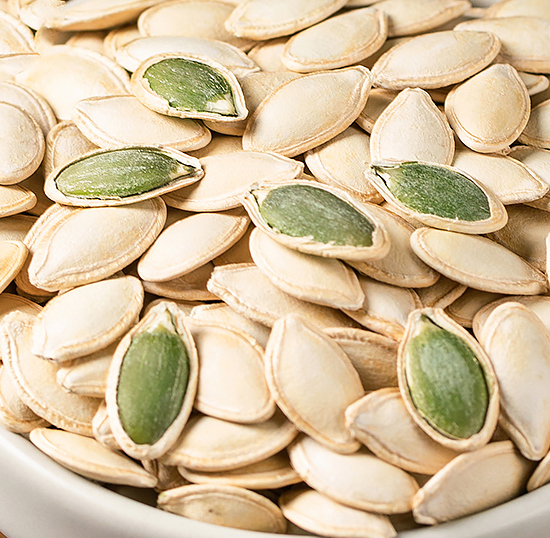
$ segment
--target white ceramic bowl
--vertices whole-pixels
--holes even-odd
[[[0,426],[0,530],[10,538],[281,538],[282,535],[251,532],[216,526],[191,520],[162,511],[114,492],[66,470],[38,450],[24,437],[8,432]],[[400,538],[544,538],[550,536],[550,486],[546,486],[512,501],[481,513],[446,524],[398,533]]]

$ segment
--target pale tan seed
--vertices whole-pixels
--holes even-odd
[[[403,89],[379,116],[372,130],[370,145],[371,158],[373,162],[387,160],[410,161],[424,161],[451,165],[455,147],[453,133],[445,117],[435,105],[428,93],[419,88]]]
[[[271,283],[269,279],[260,272],[254,264],[231,264],[215,268],[207,286],[209,290],[241,314],[270,328],[280,318],[292,313],[300,314],[305,317],[312,323],[322,328],[337,327],[356,327],[357,325],[353,320],[337,310],[303,301],[284,293]]]
[[[241,488],[225,485],[208,485],[190,485],[162,492],[158,500],[159,508],[175,513],[188,518],[222,526],[248,530],[252,531],[282,533],[286,530],[286,522],[278,506],[260,494]]]
[[[442,275],[441,275],[435,284],[429,287],[416,289],[416,291],[420,298],[423,306],[428,307],[440,308],[445,309],[456,300],[463,295],[467,288],[467,286],[461,284]]]
[[[32,31],[16,17],[3,10],[0,13],[0,55],[5,55],[21,53],[31,53],[35,51],[33,35]]]
[[[540,460],[546,455],[550,447],[550,403],[546,390],[550,376],[550,334],[537,316],[527,308],[519,303],[507,302],[494,309],[483,326],[481,341],[494,367],[500,390],[500,425],[508,434],[523,455],[530,460]]]
[[[289,38],[287,36],[283,37],[261,41],[255,45],[248,53],[249,57],[259,66],[262,72],[269,72],[286,73],[290,72],[286,66],[282,62],[282,55]]]
[[[414,232],[411,238],[411,246],[418,256],[429,265],[446,276],[464,285],[485,291],[497,293],[533,295],[546,292],[547,286],[544,276],[521,258],[506,248],[484,237],[426,228],[422,228]]]
[[[344,328],[333,328],[324,330],[343,350],[351,361],[361,380],[364,390],[368,392],[385,387],[397,387],[397,374],[396,369],[398,344],[395,340],[376,333],[360,329]]]
[[[289,315],[274,324],[266,350],[266,376],[270,389],[277,404],[296,427],[324,445],[340,453],[348,454],[356,451],[359,445],[345,428],[344,415],[346,407],[364,394],[359,376],[351,362],[339,346],[329,337],[299,316]],[[308,372],[316,371],[315,384],[311,383]],[[296,349],[304,350],[297,355]]]
[[[64,361],[88,355],[106,347],[124,335],[134,323],[143,305],[143,288],[139,280],[131,276],[125,276],[101,281],[72,289],[52,299],[39,314],[33,330],[33,343],[32,352],[36,355],[55,361]]]
[[[225,28],[224,24],[235,7],[226,2],[210,0],[203,1],[189,0],[173,0],[169,2],[163,2],[156,6],[148,9],[142,13],[138,20],[138,26],[140,33],[143,37],[160,36],[176,36],[197,37],[222,41],[237,47],[242,50],[249,50],[253,43],[249,40],[236,37]]]
[[[374,280],[365,276],[360,276],[359,281],[365,297],[362,307],[358,311],[345,310],[346,314],[368,329],[374,331],[399,341],[403,335],[409,314],[421,305],[420,299],[413,289],[395,286]]]
[[[19,272],[22,268],[25,261],[28,255],[28,250],[24,243],[19,241],[0,241],[0,294],[6,288]]]
[[[523,458],[515,448],[510,440],[490,444],[476,451],[460,455],[433,477],[419,491],[414,500],[413,514],[417,522],[424,524],[436,524],[475,513],[507,501],[521,494],[534,467],[534,463]]]
[[[261,461],[285,448],[296,436],[298,432],[292,423],[288,421],[282,413],[277,411],[271,419],[258,424],[239,424],[201,415],[196,415],[189,420],[178,442],[162,459],[165,464],[183,466],[188,469],[207,472],[228,471]]]
[[[34,118],[27,112],[18,106],[4,102],[0,102],[0,185],[10,185],[19,182],[31,176],[38,168],[44,155],[45,147],[44,136],[40,127]]]
[[[304,72],[309,72],[339,68],[354,64],[371,55],[379,49],[386,39],[388,28],[386,17],[382,11],[368,8],[366,9],[348,11],[330,18],[306,29],[291,37],[285,45],[281,58],[283,64],[291,71]]]
[[[500,42],[496,36],[486,31],[464,32],[444,31],[426,34],[412,38],[397,44],[380,57],[372,69],[375,84],[383,88],[397,90],[415,86],[426,89],[443,87],[462,81],[483,69],[496,57],[500,48]],[[439,54],[434,55],[433,50],[437,47]]]
[[[72,432],[90,436],[92,432],[91,422],[100,403],[100,399],[84,397],[68,393],[57,384],[56,377],[58,366],[35,356],[31,351],[32,341],[32,330],[35,320],[35,316],[16,311],[11,313],[3,321],[4,330],[0,337],[0,343],[3,361],[15,383],[16,390],[21,399],[38,415],[59,428]]]
[[[503,298],[502,294],[487,292],[468,288],[465,292],[448,306],[445,309],[446,314],[452,319],[461,325],[466,328],[472,328],[473,324],[473,320],[478,311],[487,305],[499,299]]]
[[[273,489],[283,487],[301,482],[301,479],[291,466],[287,452],[283,451],[257,463],[251,464],[231,471],[219,472],[209,472],[192,471],[182,466],[177,467],[182,476],[191,482],[199,484],[215,484],[237,486],[255,490],[266,489]]]
[[[353,271],[340,260],[306,254],[289,248],[277,242],[261,230],[255,228],[250,237],[250,250],[254,261],[259,269],[276,287],[289,294],[302,300],[335,308],[340,308],[356,310],[362,306],[365,298],[357,277]]]
[[[241,423],[258,423],[269,419],[275,412],[276,407],[266,382],[264,372],[263,350],[255,341],[242,331],[228,327],[201,322],[195,319],[189,323],[191,334],[195,343],[200,362],[200,367],[197,393],[194,404],[195,409],[202,413],[225,420]]]
[[[206,175],[195,185],[180,189],[165,196],[164,200],[170,206],[189,211],[221,211],[241,206],[241,198],[249,189],[252,184],[259,181],[267,181],[275,183],[290,181],[296,178],[303,170],[303,164],[298,161],[292,160],[273,153],[267,153],[255,151],[238,151],[230,153],[203,157],[200,161]]]
[[[484,18],[491,18],[515,16],[521,15],[538,17],[548,19],[550,18],[550,10],[548,4],[543,0],[505,0],[492,3],[487,8],[484,14]]]
[[[488,19],[484,18],[463,22],[457,25],[454,30],[462,32],[463,31],[488,32],[494,35],[502,44],[499,56],[499,60],[511,65],[519,70],[538,73],[550,73],[550,55],[549,51],[550,37],[550,20],[526,16],[512,16],[508,17]]]
[[[35,244],[28,270],[28,275],[32,284],[40,288],[52,291],[93,282],[108,277],[120,270],[142,254],[153,242],[160,232],[166,217],[166,210],[163,201],[157,198],[126,206],[89,208],[66,208],[59,210],[52,220],[37,221],[37,226],[41,233]],[[72,249],[66,250],[67,241],[71,241]]]
[[[455,153],[452,166],[464,172],[475,179],[486,188],[494,193],[503,204],[518,204],[538,200],[548,192],[548,185],[526,166],[512,157],[494,154],[481,154],[464,147],[457,147]]]
[[[381,459],[410,472],[431,475],[436,473],[454,458],[458,453],[437,443],[417,426],[406,407],[398,388],[382,388],[365,396],[348,407],[346,411],[346,422],[353,435]]]
[[[546,100],[536,106],[532,109],[529,121],[520,135],[519,140],[521,143],[537,147],[550,148],[550,100]]]
[[[138,273],[142,279],[153,282],[171,280],[192,272],[213,259],[236,243],[244,233],[249,224],[249,219],[240,212],[234,213],[202,213],[190,216],[174,223],[162,232],[147,252],[143,255],[138,264]],[[173,245],[180,245],[176,250]]]
[[[316,73],[293,80],[281,86],[265,99],[250,118],[243,136],[243,148],[251,150],[272,151],[291,157],[313,148],[329,140],[347,128],[357,117],[365,106],[371,85],[371,76],[368,70],[360,66],[356,66],[333,71]]]
[[[305,157],[306,164],[317,180],[321,182],[343,190],[352,196],[363,202],[379,203],[383,199],[370,181],[365,177],[364,170],[371,164],[370,149],[370,137],[359,129],[352,125],[331,140],[306,152]],[[372,97],[371,93],[367,102],[367,107]]]
[[[336,502],[312,489],[301,486],[287,491],[281,496],[280,501],[281,508],[285,517],[301,528],[313,533],[334,538],[348,538],[352,536],[356,538],[392,538],[397,536],[396,532],[388,517],[351,508]]]
[[[63,45],[51,47],[41,55],[39,59],[26,70],[16,77],[16,81],[28,86],[33,89],[47,100],[58,119],[64,120],[70,119],[75,103],[86,98],[103,95],[119,95],[128,93],[129,79],[127,73],[110,59],[91,50]],[[74,74],[77,70],[80,76],[76,80]],[[57,76],[52,76],[53,71]]]
[[[257,40],[273,38],[292,34],[302,29],[310,26],[324,19],[337,11],[346,4],[346,0],[317,0],[313,2],[309,0],[280,0],[275,4],[267,0],[251,0],[238,6],[231,14],[225,24],[226,28],[233,34],[240,37],[245,37]]]
[[[528,123],[530,112],[530,102],[527,89],[514,67],[509,65],[495,64],[451,90],[445,101],[445,112],[453,129],[464,144],[475,151],[483,153],[497,152],[506,148],[517,139]]]
[[[43,452],[65,467],[85,477],[102,482],[128,485],[136,487],[154,487],[157,482],[157,478],[149,473],[139,465],[127,457],[106,448],[94,439],[66,431],[38,428],[31,432],[29,440]]]
[[[371,512],[386,514],[403,513],[411,510],[413,497],[418,490],[418,485],[414,479],[404,471],[378,458],[363,448],[353,454],[338,454],[305,435],[301,435],[289,446],[288,451],[292,465],[306,483],[317,491],[347,506]]]
[[[396,91],[388,90],[381,88],[373,88],[370,93],[364,109],[356,120],[357,124],[368,133],[371,133],[375,123],[378,118],[394,99],[398,94]]]
[[[113,149],[125,146],[134,146],[138,145],[170,147],[185,152],[199,149],[207,145],[211,139],[211,133],[195,120],[189,119],[174,118],[156,113],[144,106],[134,96],[109,96],[86,99],[81,101],[76,104],[72,117],[77,128],[91,141],[98,146],[105,149]]]

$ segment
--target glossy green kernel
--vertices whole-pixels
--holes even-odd
[[[459,439],[467,439],[480,431],[484,424],[489,402],[489,391],[483,369],[473,351],[462,338],[440,327],[427,316],[422,316],[419,322],[420,326],[407,346],[406,379],[411,400],[422,417],[436,430],[449,437]]]
[[[238,116],[232,87],[223,74],[211,66],[192,60],[181,58],[169,58],[153,64],[145,70],[143,77],[148,81],[150,89],[156,94],[166,100],[172,108],[180,110],[215,113],[224,116]]]
[[[66,196],[90,199],[116,199],[139,195],[165,186],[178,179],[191,176],[197,174],[197,169],[189,165],[184,164],[160,149],[143,147],[109,150],[93,154],[77,160],[63,168],[55,179],[56,188]]]
[[[482,221],[491,218],[491,212],[488,197],[480,187],[463,174],[445,167],[432,164],[426,164],[415,162],[405,162],[398,165],[371,165],[372,170],[384,183],[394,197],[405,206],[419,213],[432,215],[449,219],[467,221]]]
[[[315,241],[327,244],[362,247],[372,246],[372,236],[375,226],[369,219],[346,201],[327,191],[313,186],[298,184],[273,188],[260,204],[260,213],[268,225],[281,233],[294,237],[310,237]]]
[[[121,368],[117,390],[117,401],[119,417],[124,430],[135,444],[153,445],[160,439],[181,411],[189,379],[190,364],[186,347],[171,320],[167,323],[160,323],[154,327],[134,336],[124,357]]]

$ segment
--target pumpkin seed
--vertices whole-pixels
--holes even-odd
[[[463,81],[490,64],[500,51],[500,40],[489,31],[476,28],[476,31],[464,32],[446,31],[424,34],[396,44],[379,58],[372,68],[375,84],[385,89],[400,90],[410,87],[431,88],[440,88]],[[436,55],[432,54],[435,47],[440,52]],[[457,28],[462,29],[460,24]]]
[[[398,94],[379,116],[372,130],[370,145],[370,151],[372,162],[388,160],[409,161],[421,161],[451,165],[453,157],[455,146],[453,133],[445,117],[437,108],[427,92],[419,88],[408,88]]]
[[[112,205],[124,205],[154,197],[190,184],[199,180],[203,174],[199,161],[175,150],[166,148],[160,149],[149,147],[136,147],[100,151],[92,153],[73,161],[52,173],[46,180],[45,191],[50,198],[66,205],[93,207]]]
[[[473,324],[473,320],[478,311],[488,304],[503,297],[502,294],[480,291],[469,287],[462,295],[445,308],[445,311],[449,317],[461,325],[466,328],[472,328]]]
[[[132,89],[134,94],[143,104],[159,113],[184,118],[212,119],[219,121],[236,121],[245,119],[248,112],[246,108],[242,90],[235,76],[218,62],[203,57],[178,53],[165,53],[150,57],[139,66],[132,76]]]
[[[290,71],[307,72],[332,69],[351,65],[369,56],[381,47],[387,37],[387,22],[383,12],[369,8],[348,11],[330,18],[302,31],[290,38],[286,44],[281,57],[282,62]]]
[[[248,150],[271,151],[290,157],[296,156],[329,140],[343,131],[353,123],[365,106],[372,82],[371,72],[361,66],[353,66],[334,71],[320,72],[297,78],[280,86],[261,103],[250,118],[243,136],[243,148]]]
[[[277,404],[296,427],[332,450],[346,454],[357,451],[358,443],[351,436],[345,427],[344,420],[345,407],[363,395],[363,389],[358,375],[350,361],[338,345],[322,332],[310,325],[301,316],[289,315],[274,324],[266,350],[266,376],[270,389]],[[308,380],[307,371],[316,370],[316,381],[313,387]],[[295,349],[308,350],[304,353],[296,354]]]
[[[465,516],[505,502],[522,493],[535,464],[521,456],[511,441],[502,441],[490,444],[478,450],[460,455],[430,479],[419,491],[414,499],[413,514],[416,521],[425,524],[434,524]],[[469,492],[465,497],[461,494],[465,491]]]
[[[284,492],[280,499],[281,509],[285,517],[303,529],[319,535],[337,538],[348,538],[351,533],[358,538],[392,538],[397,536],[395,529],[387,516],[367,512],[345,506],[314,490],[303,486],[299,486]]]
[[[167,452],[177,440],[190,414],[197,387],[198,377],[198,364],[197,353],[191,336],[183,320],[184,316],[174,304],[166,302],[156,305],[123,339],[115,352],[108,377],[106,397],[109,419],[115,438],[125,452],[132,457],[140,459],[155,459]]]
[[[243,199],[243,204],[255,224],[277,241],[284,245],[304,253],[327,257],[337,257],[342,259],[362,261],[382,258],[389,250],[390,246],[386,231],[369,211],[369,206],[358,202],[342,191],[308,181],[296,181],[282,186],[265,184],[252,186]]]
[[[102,281],[75,288],[52,299],[39,314],[33,330],[33,345],[32,352],[37,355],[55,361],[64,361],[84,356],[104,348],[126,333],[133,324],[143,305],[143,289],[140,281],[131,276],[127,276]]]
[[[365,298],[356,275],[352,270],[339,260],[306,254],[290,249],[273,240],[270,236],[258,229],[254,229],[250,237],[250,247],[253,259],[260,270],[270,279],[272,283],[283,291],[305,301],[337,308],[359,309],[363,304]]]
[[[301,479],[291,466],[287,453],[283,451],[257,463],[252,464],[230,471],[209,473],[189,470],[181,466],[178,469],[182,476],[191,482],[201,484],[215,484],[236,486],[251,489],[266,489],[283,487],[301,482]]]
[[[346,423],[353,435],[381,459],[407,471],[431,475],[437,472],[459,454],[454,451],[440,445],[419,428],[409,413],[397,388],[383,388],[370,393],[348,407],[346,411]]]
[[[546,292],[547,285],[543,274],[508,249],[484,237],[426,228],[422,228],[415,231],[411,237],[411,245],[416,254],[426,263],[449,278],[469,287],[495,293],[534,295]]]
[[[319,0],[313,4],[307,0],[281,0],[276,5],[267,0],[249,0],[251,1],[238,5],[230,15],[225,24],[226,28],[233,34],[240,37],[245,37],[257,40],[268,39],[291,34],[310,26],[326,18],[337,11],[346,4],[346,0]]]
[[[38,428],[31,432],[29,437],[32,443],[49,456],[62,465],[81,475],[101,482],[130,485],[136,487],[154,487],[157,482],[157,478],[146,471],[139,465],[127,457],[109,450],[94,439],[66,431]]]
[[[461,284],[442,275],[441,275],[435,284],[429,287],[416,289],[416,291],[420,298],[423,306],[445,309],[464,294],[467,289],[467,286]]]
[[[476,180],[453,168],[431,163],[417,162],[388,163],[371,164],[369,175],[380,193],[389,201],[400,206],[403,211],[411,213],[414,218],[428,225],[439,228],[467,233],[485,233],[500,229],[506,224],[507,214],[503,205],[491,192],[484,189]]]
[[[527,89],[515,69],[511,65],[495,64],[481,72],[454,88],[445,99],[445,112],[453,129],[464,144],[477,152],[485,153],[498,152],[508,147],[522,132],[528,123],[531,105]],[[491,98],[482,98],[485,94]]]
[[[458,451],[473,450],[486,444],[494,431],[498,417],[499,403],[499,391],[494,371],[484,350],[463,328],[453,322],[439,309],[420,309],[411,314],[406,332],[399,348],[398,365],[398,374],[400,391],[404,401],[415,422],[430,436],[444,446]]]
[[[550,130],[549,126],[550,122],[549,116],[550,100],[546,100],[534,107],[531,111],[528,123],[519,137],[520,142],[527,145],[545,148],[550,148]]]
[[[550,370],[548,355],[550,348],[550,335],[540,319],[526,307],[517,303],[507,302],[494,309],[483,326],[482,335],[482,344],[494,367],[500,389],[501,425],[525,457],[532,460],[540,460],[546,455],[550,446],[550,417],[545,389]]]
[[[190,518],[227,527],[263,532],[284,533],[286,529],[286,521],[277,505],[259,494],[245,489],[226,485],[190,485],[162,492],[159,496],[158,501],[159,508]]]
[[[4,329],[0,337],[0,346],[4,363],[10,375],[14,382],[14,386],[20,398],[32,411],[45,420],[63,430],[89,436],[93,435],[91,423],[101,401],[96,398],[89,398],[69,393],[59,386],[56,381],[58,367],[54,364],[37,357],[31,352],[32,340],[32,331],[36,316],[17,311],[13,311],[5,318],[3,324]]]
[[[289,39],[287,36],[282,37],[259,42],[248,53],[249,57],[259,66],[262,72],[290,73],[282,62],[282,54]]]
[[[177,443],[162,459],[165,464],[182,466],[193,471],[213,472],[234,470],[261,461],[281,451],[295,438],[298,432],[292,423],[288,421],[280,411],[276,411],[274,415],[269,420],[255,424],[240,424],[202,415],[196,415],[190,419]]]
[[[73,116],[77,126],[85,136],[99,146],[105,149],[112,149],[124,146],[131,146],[138,145],[172,147],[181,151],[189,151],[201,148],[207,145],[211,139],[211,133],[196,121],[191,119],[173,118],[153,112],[143,105],[134,96],[109,96],[82,100],[76,105]]]

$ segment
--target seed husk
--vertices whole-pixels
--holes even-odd
[[[361,308],[365,299],[357,277],[353,271],[340,260],[305,254],[289,248],[279,243],[260,230],[255,228],[250,237],[250,247],[252,256],[259,269],[270,279],[272,283],[283,291],[305,301],[337,308],[355,310]]]
[[[237,36],[250,38],[255,40],[270,39],[291,34],[310,26],[326,18],[337,11],[346,4],[346,0],[319,0],[313,4],[305,0],[282,0],[275,4],[271,3],[270,0],[252,0],[238,6],[231,14],[225,24],[228,31]]]
[[[455,321],[466,328],[472,328],[473,324],[473,320],[478,311],[488,304],[502,298],[502,294],[480,291],[469,287],[462,295],[445,308],[445,312]]]
[[[312,489],[301,485],[284,492],[280,499],[281,508],[285,517],[300,527],[310,532],[324,536],[336,538],[347,538],[351,536],[358,538],[392,538],[397,536],[395,529],[387,516],[367,512],[347,507]]]
[[[255,341],[240,330],[202,322],[195,319],[190,322],[190,328],[200,360],[200,368],[197,393],[194,404],[195,409],[210,416],[241,423],[258,423],[269,419],[275,413],[275,405],[265,380],[264,371],[263,351]]]
[[[92,420],[100,404],[100,400],[96,398],[90,398],[68,393],[57,383],[56,378],[58,367],[54,364],[37,357],[31,352],[32,340],[32,329],[35,322],[35,316],[17,310],[7,315],[3,322],[4,329],[0,338],[0,347],[2,351],[2,358],[15,384],[15,388],[20,398],[32,411],[45,420],[63,430],[88,436],[92,435]]]
[[[206,472],[228,471],[259,462],[283,450],[296,436],[298,432],[294,426],[280,411],[276,411],[274,415],[269,420],[256,424],[240,424],[202,415],[196,415],[190,419],[177,443],[162,459],[164,464],[182,466],[187,469]]]
[[[383,88],[393,90],[400,90],[410,87],[418,87],[426,89],[445,87],[465,80],[485,67],[496,57],[500,49],[500,40],[488,31],[463,32],[443,31],[421,35],[397,44],[381,56],[372,68],[375,84]],[[432,54],[435,47],[441,52],[436,55]]]
[[[140,103],[135,97],[127,95],[90,98],[80,101],[76,106],[72,117],[81,131],[90,140],[103,149],[113,149],[125,146],[133,146],[138,145],[160,147],[170,147],[182,151],[192,151],[206,146],[211,141],[211,134],[205,127],[195,120],[169,117],[152,111]]]
[[[445,315],[441,309],[427,309],[417,310],[410,315],[406,332],[399,348],[398,363],[399,388],[404,401],[415,422],[431,437],[444,446],[458,451],[473,450],[487,444],[494,431],[498,417],[499,403],[499,391],[494,371],[484,350],[471,335]]]
[[[347,406],[363,395],[363,390],[359,376],[347,356],[333,340],[318,329],[311,326],[301,316],[289,315],[276,322],[272,330],[266,350],[266,376],[270,389],[277,404],[296,427],[332,450],[346,454],[354,452],[358,449],[358,443],[351,436],[344,425],[344,413]],[[315,383],[313,387],[307,372],[316,370]],[[295,349],[305,350],[297,355]]]
[[[370,142],[370,154],[372,162],[376,162],[388,160],[405,161],[420,161],[451,165],[455,149],[454,134],[445,116],[436,106],[427,92],[419,88],[408,88],[399,93],[377,118],[372,130]]]
[[[158,501],[159,508],[193,519],[223,526],[261,532],[285,533],[286,527],[286,521],[277,505],[259,494],[239,487],[224,485],[208,485],[190,485],[162,492],[159,496]]]
[[[376,218],[369,211],[369,206],[355,201],[343,191],[308,181],[294,181],[283,186],[268,184],[254,185],[243,199],[243,204],[254,223],[274,239],[286,246],[307,254],[351,260],[363,261],[371,259],[379,259],[388,253],[390,246],[386,231]]]
[[[511,441],[503,441],[490,444],[478,450],[460,455],[430,479],[419,491],[414,500],[413,515],[417,522],[431,525],[475,513],[510,500],[521,494],[534,467],[534,463],[522,457]],[[468,492],[465,496],[462,492]]]
[[[39,314],[33,332],[33,353],[47,359],[61,362],[84,356],[104,348],[125,334],[134,323],[143,305],[143,288],[139,280],[131,276],[127,276],[102,281],[75,288],[52,299]]]
[[[424,307],[432,307],[445,309],[457,299],[462,296],[467,289],[467,286],[461,284],[442,275],[441,275],[437,282],[430,287],[420,288],[416,290]]]
[[[139,465],[126,456],[114,452],[106,448],[94,439],[73,433],[45,428],[37,428],[30,433],[30,441],[43,452],[65,467],[85,477],[107,483],[130,485],[136,487],[154,487],[157,483],[157,478],[149,473]]]
[[[445,100],[445,112],[454,131],[464,144],[475,151],[483,153],[491,153],[503,150],[516,140],[528,123],[531,105],[527,89],[514,67],[508,65],[494,64],[456,87],[450,92]]]
[[[379,191],[388,201],[399,206],[402,210],[427,225],[448,230],[474,234],[486,233],[500,229],[506,224],[507,214],[503,204],[490,192],[486,190],[474,179],[454,168],[433,163],[411,162],[397,163],[379,163],[371,165],[368,174]]]
[[[530,146],[545,148],[550,148],[550,100],[546,100],[532,108],[529,120],[519,137],[519,141]]]
[[[368,394],[348,407],[346,411],[346,423],[354,436],[380,458],[407,471],[429,475],[435,474],[455,457],[458,453],[436,442],[417,426],[407,409],[397,388],[383,388]]]
[[[482,334],[482,343],[493,365],[498,381],[500,391],[501,425],[524,456],[532,460],[540,460],[546,455],[550,446],[550,404],[546,396],[546,388],[550,374],[550,335],[540,319],[526,307],[518,303],[507,302],[494,309],[484,324]],[[537,409],[535,414],[532,409]]]
[[[173,303],[165,302],[157,305],[123,339],[115,352],[108,377],[106,398],[109,420],[116,440],[127,454],[138,459],[155,459],[167,452],[177,440],[191,412],[198,381],[198,359],[193,340],[184,322],[184,316]]]
[[[58,169],[46,179],[45,192],[53,200],[66,205],[86,207],[97,207],[129,204],[155,197],[198,181],[204,173],[198,160],[173,149],[166,148],[162,149],[150,147],[129,147],[110,150],[101,150],[84,156]]]
[[[184,118],[210,119],[220,121],[239,121],[245,119],[248,113],[241,88],[235,76],[221,64],[213,60],[198,56],[178,53],[165,53],[150,57],[141,64],[131,77],[132,92],[143,104],[159,113]]]
[[[495,293],[533,295],[543,293],[548,289],[544,275],[511,251],[495,242],[483,237],[427,228],[419,228],[411,235],[411,245],[416,254],[426,263],[450,279],[473,288]]]

